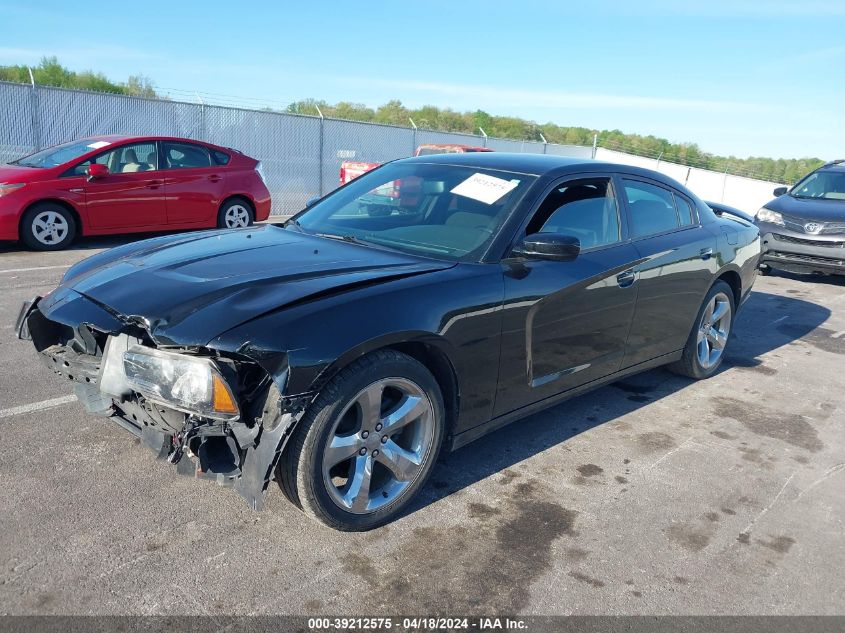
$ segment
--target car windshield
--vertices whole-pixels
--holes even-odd
[[[795,186],[790,193],[793,197],[800,198],[815,198],[826,199],[845,200],[845,171],[834,171],[818,171],[811,174],[806,178]]]
[[[297,217],[294,226],[309,233],[378,245],[409,253],[456,261],[477,261],[536,177],[518,173],[462,166],[411,162],[390,164],[363,175]]]
[[[82,141],[75,141],[48,148],[14,161],[10,164],[36,168],[50,168],[65,164],[93,150],[108,146],[110,142],[87,139]]]

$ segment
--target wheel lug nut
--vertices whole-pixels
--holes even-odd
[[[379,450],[377,449],[372,452],[372,456],[374,457],[378,456],[379,452]]]
[[[381,423],[379,423],[375,426],[375,430],[378,431],[379,431],[383,428]]]
[[[361,432],[361,437],[365,439],[369,436],[369,432],[365,430]]]
[[[367,449],[365,448],[361,448],[359,451],[359,455],[366,455],[367,451]]]
[[[386,444],[388,440],[389,439],[387,435],[383,436],[382,435],[381,442],[382,444]]]

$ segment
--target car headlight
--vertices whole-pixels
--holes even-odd
[[[239,417],[239,408],[230,388],[214,362],[210,359],[148,348],[135,345],[123,354],[124,373],[130,386],[150,400],[186,412],[214,419],[233,420]]]
[[[0,198],[12,192],[25,186],[25,183],[10,183],[0,182]]]
[[[756,218],[760,221],[774,224],[783,226],[784,224],[783,218],[781,214],[777,212],[771,210],[763,206],[758,212]]]

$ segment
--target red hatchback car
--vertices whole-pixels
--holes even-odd
[[[260,162],[234,150],[188,139],[165,137],[100,136],[74,141],[43,150],[0,167],[0,240],[19,240],[37,250],[57,250],[68,246],[77,235],[95,235],[213,227],[234,228],[247,226],[256,220],[266,220],[270,213],[271,199],[262,174]]]

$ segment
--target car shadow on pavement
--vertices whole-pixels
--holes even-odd
[[[517,421],[451,453],[443,453],[427,485],[405,513],[410,514],[432,503],[503,471],[502,484],[519,475],[511,467],[554,446],[561,444],[588,430],[617,420],[666,396],[683,390],[695,381],[673,374],[662,367],[631,377],[569,400],[552,408]],[[728,352],[720,372],[742,370],[758,371],[763,376],[777,372],[765,364],[764,355],[804,337],[811,339],[826,329],[821,327],[831,314],[827,308],[801,299],[754,291],[739,313]]]
[[[159,232],[100,236],[82,237],[76,239],[64,252],[69,252],[91,250],[103,250],[146,239],[172,234],[185,233],[190,231],[170,231],[168,232]],[[32,251],[19,242],[0,242],[0,254],[4,253],[23,252],[38,253],[44,251]],[[47,251],[51,252],[63,252],[61,251]]]
[[[134,242],[166,235],[185,234],[206,230],[214,230],[207,228],[172,231],[160,231],[154,232],[82,237],[77,238],[66,251],[103,250],[108,249]],[[0,241],[0,254],[10,252],[36,252],[28,249],[20,242]],[[290,215],[277,216],[270,217],[267,221],[254,223],[259,227],[265,224],[282,225]]]
[[[810,284],[819,284],[833,286],[845,287],[845,275],[824,274],[818,273],[814,274],[810,273],[798,274],[774,269],[768,274],[772,277],[780,277]]]

